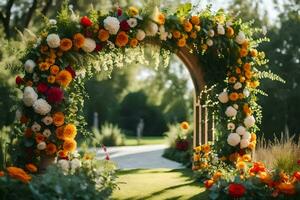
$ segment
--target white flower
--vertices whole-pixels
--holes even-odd
[[[41,98],[37,100],[36,100],[33,105],[34,111],[39,114],[41,115],[45,115],[49,113],[51,110],[51,105],[49,105],[47,101]]]
[[[86,38],[84,41],[84,43],[82,47],[83,50],[88,53],[93,52],[96,47],[96,43],[93,39],[89,38]]]
[[[219,24],[218,23],[217,29],[217,33],[220,35],[224,35],[225,34],[225,30],[223,26]]]
[[[107,43],[110,49],[111,49],[115,48],[115,44],[112,42],[108,40]]]
[[[38,74],[34,73],[33,76],[33,80],[34,82],[38,82],[39,81],[39,77]]]
[[[25,105],[29,107],[33,105],[36,100],[37,100],[38,96],[37,94],[32,87],[28,86],[24,89],[23,97],[23,101]]]
[[[228,135],[227,142],[228,144],[232,146],[235,146],[239,144],[241,140],[241,137],[236,133],[231,133]]]
[[[229,27],[233,25],[234,24],[230,21],[227,21],[226,23],[226,27]]]
[[[131,28],[133,28],[137,26],[137,22],[138,23],[136,18],[129,18],[127,21],[127,22]]]
[[[249,116],[244,119],[244,123],[247,128],[249,128],[255,125],[255,118],[253,116]]]
[[[37,132],[41,130],[41,125],[40,125],[36,122],[35,121],[31,127],[31,129],[33,132]]]
[[[54,19],[50,19],[49,21],[50,25],[56,25],[57,23],[58,22]]]
[[[56,48],[60,46],[60,37],[56,34],[53,33],[48,35],[46,40],[49,47],[52,48]]]
[[[237,111],[239,107],[238,104],[233,104],[233,106]]]
[[[231,117],[235,117],[237,113],[237,110],[231,106],[228,106],[225,112],[226,116]]]
[[[249,140],[245,139],[242,139],[240,142],[240,148],[243,149],[248,147],[250,143]]]
[[[117,34],[118,30],[119,32],[120,27],[120,23],[118,19],[114,17],[108,16],[105,20],[104,18],[103,24],[104,22],[104,28],[109,31],[109,33],[113,35]]]
[[[212,46],[213,45],[213,41],[210,39],[209,38],[206,42],[206,43],[208,46]]]
[[[243,93],[245,97],[249,97],[250,93],[250,91],[249,90],[245,88],[243,91]]]
[[[66,159],[63,159],[59,160],[57,164],[58,164],[58,166],[62,168],[64,171],[68,171],[70,167],[69,161],[65,160]]]
[[[225,92],[220,93],[218,96],[219,101],[222,103],[227,103],[229,100],[228,93],[224,91]]]
[[[72,170],[76,170],[77,168],[81,167],[81,161],[80,160],[75,158],[76,159],[74,159],[70,162],[71,168]]]
[[[37,144],[37,148],[38,150],[42,150],[46,149],[46,143],[45,142],[41,142]]]
[[[235,124],[233,123],[228,123],[227,128],[229,130],[234,130],[235,128]]]
[[[34,67],[35,69],[36,64],[33,60],[29,59],[24,63],[24,65],[25,71],[29,73],[33,73]]]
[[[146,28],[145,32],[147,36],[155,36],[157,34],[158,30],[158,26],[157,24],[153,22],[149,22]]]
[[[172,39],[173,36],[172,33],[169,33],[168,36],[169,39]]]
[[[237,43],[241,45],[242,44],[245,42],[246,38],[245,34],[241,31],[240,31],[236,37],[235,40]]]
[[[144,31],[140,29],[137,30],[136,38],[140,41],[142,41],[145,37],[146,35]]]
[[[47,126],[52,124],[53,122],[53,118],[51,116],[47,116],[45,117],[41,120],[46,126],[47,124]]]
[[[235,90],[239,90],[238,89],[242,88],[242,84],[240,82],[236,82],[238,83],[235,83],[233,87],[234,87]]]
[[[15,114],[16,121],[17,119],[19,122],[22,116],[22,112],[19,110],[17,110]]]
[[[244,126],[240,126],[236,129],[236,133],[240,135],[244,135],[246,132],[246,128]]]
[[[244,139],[250,140],[251,138],[251,134],[248,132],[247,132],[241,137]]]
[[[165,28],[162,24],[159,28],[160,36],[160,40],[166,41],[169,34],[169,33],[165,31]]]
[[[46,129],[43,131],[43,135],[48,138],[51,134],[51,131],[49,129]]]
[[[213,37],[215,34],[213,29],[212,29],[208,31],[208,35],[209,37]]]

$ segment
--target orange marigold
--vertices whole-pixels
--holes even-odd
[[[77,48],[81,48],[83,46],[85,39],[85,37],[80,33],[76,33],[73,37],[73,42],[75,47]]]
[[[231,93],[230,92],[229,99],[232,101],[237,101],[239,98],[239,94],[235,92]]]
[[[183,36],[181,39],[179,39],[177,43],[178,47],[184,47],[186,44],[186,40]]]
[[[23,169],[15,167],[8,167],[7,170],[8,173],[10,177],[11,177],[18,180],[22,181],[24,183],[29,183],[31,179],[31,176],[26,173]]]
[[[122,32],[119,32],[116,38],[116,41],[115,42],[118,47],[122,47],[126,46],[126,45],[128,42],[129,41],[128,36],[125,31],[120,31]]]
[[[135,38],[134,38],[130,40],[130,45],[133,49],[134,48],[138,45],[138,40]]]
[[[192,31],[190,34],[190,38],[195,39],[197,38],[197,32],[196,31]]]
[[[63,144],[63,149],[68,152],[74,152],[76,150],[77,144],[75,140],[65,140]]]
[[[56,153],[57,152],[57,148],[55,144],[51,143],[49,143],[48,145],[47,143],[46,152],[47,155],[52,155]]]
[[[192,21],[190,22],[194,25],[199,25],[200,23],[200,18],[197,16],[192,16],[190,21]]]
[[[60,112],[56,112],[52,117],[53,117],[53,124],[58,127],[63,125],[64,124],[64,120],[65,118],[64,113]]]
[[[253,57],[257,57],[258,53],[259,52],[255,49],[251,49],[250,52],[251,56]]]
[[[104,29],[100,29],[102,30],[99,30],[98,35],[98,39],[102,42],[104,42],[108,40],[110,36],[108,31]]]
[[[193,27],[193,25],[187,20],[186,20],[183,25],[184,26],[184,30],[187,32],[191,32]]]
[[[244,154],[242,157],[243,161],[248,162],[252,161],[251,160],[251,155],[247,154]]]
[[[160,25],[166,24],[165,23],[165,15],[162,13],[160,13],[157,17],[156,22]]]
[[[40,47],[40,51],[42,54],[46,54],[48,52],[48,48],[49,49],[47,45],[43,45]]]
[[[67,38],[63,38],[60,42],[60,49],[63,51],[69,51],[71,49],[73,45],[71,40]]]
[[[50,83],[54,83],[56,79],[56,77],[52,75],[51,75],[47,77],[47,81]]]
[[[231,83],[235,83],[237,80],[237,78],[233,76],[229,78],[228,82]]]
[[[45,136],[43,134],[39,133],[37,133],[35,137],[36,142],[39,143],[44,141],[45,140]]]
[[[250,140],[251,142],[256,141],[257,137],[255,133],[251,133],[251,139]]]
[[[38,169],[34,164],[30,163],[28,164],[25,165],[25,166],[28,171],[32,173],[36,173],[38,170]]]
[[[180,124],[181,129],[186,130],[190,129],[189,128],[189,123],[185,121]]]
[[[41,71],[45,71],[49,69],[50,65],[50,64],[46,62],[42,62],[40,63],[39,64],[39,68]]]
[[[59,71],[60,70],[58,66],[56,65],[54,65],[50,67],[50,72],[52,75],[56,75]]]
[[[210,145],[207,144],[202,146],[202,150],[204,153],[208,153],[212,150],[211,149]]]
[[[251,69],[251,64],[250,63],[246,63],[243,65],[243,69],[246,71],[250,71]]]
[[[251,79],[252,75],[251,71],[247,71],[245,72],[245,76],[247,79]]]
[[[77,130],[75,125],[73,124],[70,124],[66,125],[64,129],[63,136],[64,140],[69,139],[73,139],[75,138],[77,134]]]
[[[66,87],[70,84],[72,80],[72,76],[70,72],[66,70],[63,70],[59,72],[56,77],[56,82],[60,85],[64,87]]]
[[[230,38],[234,35],[234,31],[232,27],[227,27],[226,32],[226,36]]]
[[[250,116],[252,112],[251,109],[250,109],[248,104],[244,104],[243,107],[243,109],[244,113],[248,116],[249,114]]]
[[[56,132],[56,137],[59,139],[63,140],[64,139],[63,135],[64,131],[64,126],[60,126],[62,127],[58,127],[55,132]]]
[[[175,39],[179,39],[181,37],[181,33],[177,30],[175,30],[175,32],[174,30],[172,34]]]
[[[248,54],[248,50],[244,48],[241,48],[240,51],[240,57],[246,57]]]

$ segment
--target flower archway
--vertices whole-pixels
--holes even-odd
[[[225,14],[221,11],[214,13],[208,9],[191,15],[191,4],[187,4],[178,8],[174,15],[167,10],[162,11],[157,8],[150,11],[129,7],[125,9],[117,8],[105,16],[93,9],[88,16],[78,17],[66,6],[59,14],[56,20],[46,20],[44,27],[28,46],[18,68],[24,72],[24,76],[18,77],[16,81],[23,94],[19,115],[22,124],[20,145],[25,148],[27,157],[23,164],[27,162],[46,162],[43,157],[52,158],[57,156],[61,158],[69,157],[76,148],[76,137],[78,133],[85,134],[83,119],[80,114],[83,103],[84,92],[83,83],[86,78],[98,73],[109,75],[111,71],[131,62],[145,62],[144,55],[144,45],[148,44],[158,46],[161,59],[156,65],[168,65],[168,56],[172,53],[177,53],[186,65],[190,72],[195,86],[196,101],[195,110],[195,124],[194,145],[198,144],[197,138],[202,132],[201,105],[199,109],[200,94],[205,85],[209,86],[216,84],[215,90],[217,95],[211,95],[210,102],[218,98],[220,103],[214,102],[216,129],[218,133],[217,145],[221,146],[219,155],[228,156],[239,151],[250,151],[255,147],[256,139],[255,132],[258,128],[256,124],[261,119],[260,108],[256,101],[256,94],[260,92],[257,88],[259,84],[259,79],[268,76],[262,69],[265,62],[264,53],[257,50],[258,44],[265,40],[259,37],[259,30],[251,28],[251,23],[245,23]]]

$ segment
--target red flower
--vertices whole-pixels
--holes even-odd
[[[64,96],[64,94],[62,90],[63,89],[61,89],[58,87],[53,87],[49,89],[47,93],[47,99],[49,103],[59,103],[63,100]]]
[[[299,161],[298,159],[297,164],[300,165],[300,160]]]
[[[15,80],[16,84],[19,85],[23,83],[23,79],[19,76],[17,76]]]
[[[102,46],[101,44],[96,44],[96,47],[94,51],[97,52],[101,51],[103,47]]]
[[[73,79],[76,77],[76,73],[74,69],[73,69],[70,65],[66,67],[65,70],[66,70],[71,74]]]
[[[37,87],[37,90],[38,92],[43,94],[47,92],[48,88],[47,84],[43,83],[39,83]]]
[[[189,142],[186,140],[180,140],[180,139],[176,141],[176,149],[182,151],[187,151],[189,146]]]
[[[228,191],[230,196],[234,198],[238,198],[243,197],[244,193],[245,195],[246,189],[242,184],[238,184],[232,183],[229,186]]]
[[[126,31],[126,32],[130,30],[130,27],[128,23],[127,24],[127,20],[123,20],[122,22],[121,20],[120,26],[121,30]]]
[[[300,172],[298,171],[294,173],[294,177],[299,181],[300,181]]]
[[[117,10],[117,15],[120,16],[122,15],[122,10],[123,9],[119,8]]]
[[[92,21],[86,16],[85,16],[81,18],[80,22],[83,26],[88,27],[93,25]]]
[[[208,189],[212,187],[214,183],[214,181],[210,179],[205,181],[204,182],[205,188]]]

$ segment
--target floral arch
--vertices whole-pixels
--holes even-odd
[[[46,19],[45,26],[39,33],[37,37],[29,33],[28,46],[21,59],[21,64],[15,67],[25,73],[16,79],[18,86],[23,92],[23,97],[19,112],[19,117],[21,122],[19,131],[20,139],[20,147],[26,150],[26,159],[21,161],[22,165],[28,162],[40,162],[40,166],[44,166],[47,158],[62,157],[70,157],[72,152],[76,149],[76,137],[77,133],[84,134],[84,121],[80,114],[85,94],[83,84],[84,80],[97,72],[109,75],[112,70],[131,62],[145,62],[143,44],[153,44],[159,47],[159,55],[162,59],[156,65],[168,65],[168,55],[174,52],[183,60],[190,72],[195,86],[195,121],[194,146],[213,140],[213,135],[207,135],[209,129],[216,130],[218,137],[216,141],[220,156],[229,156],[236,152],[250,151],[255,147],[256,141],[255,131],[259,129],[256,124],[261,119],[260,108],[256,101],[256,94],[260,92],[257,88],[259,84],[259,79],[267,76],[268,72],[263,72],[263,66],[266,62],[263,52],[256,50],[259,43],[266,39],[259,38],[259,30],[251,28],[251,23],[246,23],[225,14],[221,11],[214,13],[208,9],[192,14],[190,3],[178,8],[174,15],[167,10],[152,9],[151,11],[138,9],[134,7],[116,8],[105,16],[93,9],[88,16],[79,17],[65,6],[54,21]],[[202,109],[200,99],[201,91],[215,84],[214,93],[210,93],[209,98]],[[208,108],[214,111],[214,120],[217,124],[209,128],[208,123],[210,115],[207,111]]]

